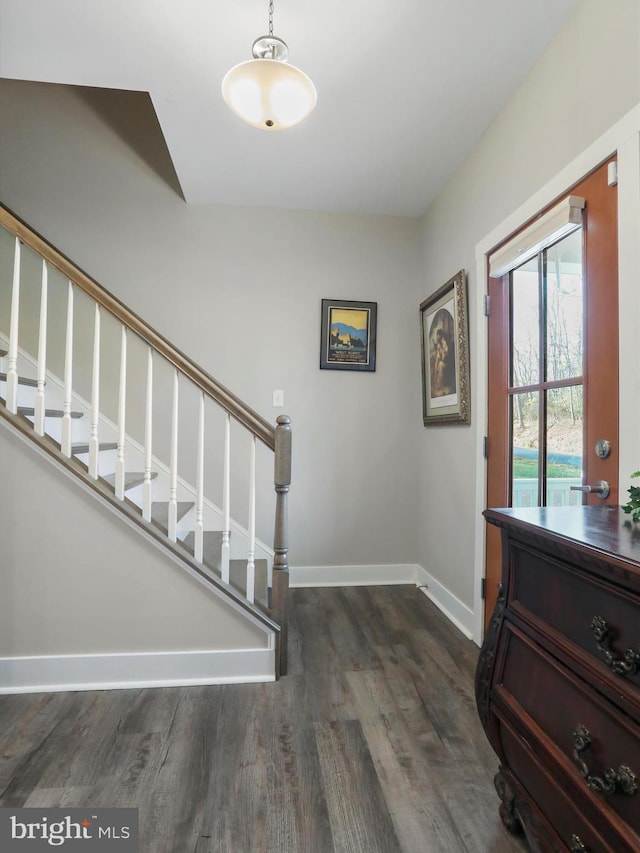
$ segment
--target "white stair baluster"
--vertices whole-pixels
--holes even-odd
[[[199,405],[198,439],[197,450],[196,495],[194,541],[194,557],[197,562],[203,563],[204,505],[204,439],[205,417],[205,394],[201,391]]]
[[[256,501],[255,491],[256,471],[256,436],[251,435],[250,456],[249,489],[248,545],[246,588],[246,597],[250,602],[254,602],[255,596],[255,523]]]
[[[37,374],[37,387],[34,405],[34,430],[39,435],[44,435],[45,415],[45,395],[44,388],[45,384],[46,366],[47,325],[48,291],[48,268],[44,257],[42,263],[41,296],[38,351]]]
[[[18,406],[18,379],[17,366],[19,323],[21,243],[16,236],[15,245],[10,320],[6,396],[6,405],[9,412],[16,414]]]
[[[116,495],[120,500],[124,500],[125,486],[125,460],[124,456],[125,444],[126,400],[127,342],[127,330],[124,324],[121,328],[121,344],[120,377],[118,409],[118,433],[116,457],[115,486],[115,491]]]
[[[179,408],[178,404],[179,378],[178,370],[174,368],[173,395],[172,417],[171,434],[170,463],[170,488],[168,514],[168,536],[171,542],[175,542],[177,538],[177,479],[178,457],[178,418]]]
[[[72,284],[69,280],[67,296],[67,313],[64,372],[64,388],[63,415],[61,427],[61,451],[67,457],[71,457],[72,433],[71,413],[72,399],[73,351],[74,315],[74,292]]]
[[[221,572],[222,580],[229,584],[230,541],[230,438],[231,418],[228,413],[226,417],[225,430],[224,457],[223,480],[223,524],[221,554]]]
[[[152,497],[151,478],[152,454],[152,432],[153,410],[153,351],[150,346],[148,349],[147,368],[147,381],[146,398],[145,421],[145,460],[143,490],[143,517],[145,521],[151,522]]]
[[[89,444],[89,475],[98,480],[99,472],[98,458],[99,454],[99,408],[100,386],[100,326],[101,320],[99,303],[95,303],[94,328],[93,367],[91,402],[91,418]]]

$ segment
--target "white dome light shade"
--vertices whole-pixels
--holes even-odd
[[[288,128],[300,122],[314,109],[317,99],[316,89],[306,74],[299,69],[280,60],[262,58],[247,61],[234,66],[225,76],[222,83],[222,94],[229,107],[248,123],[258,128],[266,130],[279,130]]]

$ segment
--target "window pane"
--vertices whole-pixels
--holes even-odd
[[[512,340],[511,383],[514,387],[534,384],[540,382],[539,343],[539,306],[538,255],[512,272],[511,282]]]
[[[527,392],[512,395],[512,471],[511,506],[516,507],[539,506],[539,392]]]
[[[546,352],[548,381],[583,376],[583,287],[582,264],[582,229],[578,229],[555,245],[547,250],[546,266],[547,322],[546,328],[547,342]]]
[[[569,490],[572,485],[582,485],[583,437],[583,389],[581,385],[547,391],[547,496],[546,505],[551,506],[578,505],[583,503],[582,493]]]

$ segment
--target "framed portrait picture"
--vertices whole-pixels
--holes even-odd
[[[470,424],[470,398],[467,293],[465,270],[461,271],[420,304],[422,366],[423,421],[425,426],[449,424]]]
[[[375,371],[376,351],[377,303],[342,300],[323,299],[321,317],[321,342],[320,369],[368,371]]]

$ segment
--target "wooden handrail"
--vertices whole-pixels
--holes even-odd
[[[0,204],[0,225],[33,249],[50,264],[60,271],[63,275],[92,298],[165,358],[232,416],[236,420],[256,436],[271,450],[275,450],[275,429],[271,424],[200,367],[99,284],[4,206]]]

